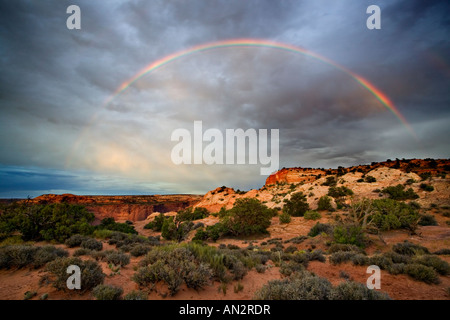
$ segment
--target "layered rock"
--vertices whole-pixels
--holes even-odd
[[[197,195],[159,195],[137,196],[81,196],[70,194],[63,194],[59,195],[53,194],[46,194],[27,201],[36,204],[65,203],[84,205],[90,211],[94,213],[97,219],[102,219],[107,217],[111,217],[118,221],[124,220],[137,221],[144,220],[154,212],[164,212],[177,211],[193,205],[200,201],[203,196]]]

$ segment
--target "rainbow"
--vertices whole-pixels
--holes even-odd
[[[144,76],[174,61],[199,52],[215,49],[235,47],[263,47],[286,51],[304,55],[318,60],[346,73],[358,83],[367,90],[387,109],[395,115],[395,116],[413,136],[417,141],[417,136],[403,115],[399,111],[389,97],[367,80],[344,67],[327,58],[303,48],[287,44],[269,40],[255,39],[234,39],[207,43],[199,45],[180,51],[171,54],[152,62],[132,77],[123,83],[116,89],[112,95],[107,98],[102,107],[104,107],[114,100],[118,96],[135,82]],[[75,142],[71,152],[66,159],[66,166],[70,162],[71,156],[81,142],[83,137],[98,117],[99,113],[95,113],[89,123]]]
[[[199,45],[180,51],[174,53],[157,60],[149,64],[131,78],[121,84],[113,94],[106,100],[105,105],[109,103],[135,82],[147,74],[152,72],[159,68],[176,60],[199,52],[220,48],[237,47],[267,47],[302,54],[316,59],[334,67],[346,73],[366,89],[387,109],[395,115],[414,137],[416,136],[412,128],[403,115],[399,111],[389,97],[367,80],[344,67],[327,58],[303,48],[283,43],[268,40],[254,39],[231,39],[233,40],[218,41]]]

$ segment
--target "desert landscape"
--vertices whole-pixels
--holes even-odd
[[[43,195],[32,199],[2,201],[0,218],[0,299],[5,300],[116,300],[220,300],[283,299],[322,300],[383,299],[406,300],[450,300],[450,159],[397,159],[352,167],[332,169],[314,168],[284,168],[268,177],[264,185],[258,190],[241,191],[223,186],[201,195],[109,196]],[[68,278],[67,267],[74,264],[81,268],[81,289],[68,290],[66,283]],[[366,285],[369,264],[381,268],[380,289],[369,290]]]

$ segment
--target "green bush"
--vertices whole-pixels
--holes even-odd
[[[84,240],[81,242],[81,246],[82,248],[97,251],[101,251],[103,247],[103,243],[92,238],[87,238],[89,239]]]
[[[416,280],[426,282],[424,283],[433,284],[439,284],[440,280],[438,274],[435,272],[433,268],[420,264],[416,263],[411,264],[405,265],[404,272]]]
[[[130,251],[130,254],[135,257],[137,257],[142,256],[146,254],[150,251],[150,247],[148,245],[140,244],[135,244]]]
[[[162,229],[162,227],[166,218],[163,213],[160,213],[159,215],[155,217],[153,221],[150,222],[144,226],[144,229],[152,229],[153,231],[160,232]]]
[[[442,248],[444,249],[440,249],[433,253],[436,255],[450,255],[450,249],[446,248]]]
[[[236,236],[246,235],[261,234],[267,233],[267,229],[271,223],[271,218],[276,215],[276,211],[269,208],[256,199],[250,198],[246,198],[242,199],[237,199],[232,209],[228,210],[225,215],[221,220],[221,222],[229,234]]]
[[[349,244],[342,244],[334,243],[329,247],[328,252],[330,254],[332,254],[336,252],[354,252],[358,253],[365,254],[364,250],[357,246]]]
[[[174,221],[173,217],[168,217],[170,218],[165,219],[164,223],[163,223],[161,236],[166,239],[169,240],[175,240],[179,242],[185,239],[188,234],[192,229],[194,224],[190,221],[182,222],[178,222]]]
[[[55,246],[48,245],[41,247],[38,248],[38,249],[35,253],[33,260],[34,260],[32,264],[34,268],[38,268],[43,266],[49,262],[50,262],[58,258],[65,257],[69,255],[67,251],[63,249],[54,247]]]
[[[416,263],[431,267],[440,274],[445,276],[450,274],[450,264],[445,261],[434,255],[422,255],[417,257],[416,257],[412,260]]]
[[[121,296],[123,293],[123,289],[119,287],[108,285],[107,285],[102,284],[95,287],[92,292],[93,296],[98,300],[120,300]]]
[[[333,233],[333,227],[329,224],[324,223],[320,223],[318,222],[311,228],[308,234],[308,236],[314,237],[322,233],[329,234],[329,235]]]
[[[392,248],[392,251],[402,255],[412,256],[416,255],[429,254],[429,250],[425,247],[406,241],[402,242],[404,243],[399,243],[395,244]]]
[[[105,229],[99,229],[94,231],[93,236],[96,238],[106,240],[104,239],[109,239],[112,235],[114,231],[109,230]]]
[[[399,184],[396,186],[390,186],[382,189],[380,193],[388,194],[390,198],[390,199],[397,200],[418,199],[419,197],[413,190],[412,188],[407,188],[409,189],[405,190],[405,186]]]
[[[118,223],[112,218],[104,218],[101,222],[97,227],[98,230],[105,230],[116,231],[129,234],[137,234],[137,232],[134,227],[135,226],[128,224],[130,223]]]
[[[438,224],[434,216],[430,214],[424,214],[426,215],[421,215],[420,219],[418,222],[419,225],[424,226],[437,226]]]
[[[92,255],[93,251],[92,251],[88,249],[82,248],[80,248],[76,250],[73,254],[74,258],[75,257],[83,256]]]
[[[420,185],[420,189],[424,190],[425,191],[430,192],[434,191],[434,187],[433,186],[429,184],[421,183]]]
[[[79,258],[59,258],[47,264],[46,269],[45,269],[48,273],[54,279],[51,279],[53,286],[59,290],[67,290],[66,282],[70,275],[66,272],[68,267],[71,265],[75,265],[80,267],[81,273],[81,292],[87,291],[103,283],[105,276],[100,266],[97,262],[90,260],[83,261]]]
[[[384,231],[397,229],[401,228],[415,231],[420,217],[419,213],[414,207],[392,199],[379,199],[372,201],[374,211],[369,220],[373,222],[377,228]]]
[[[361,227],[357,225],[351,224],[340,224],[335,227],[333,233],[333,238],[335,243],[344,244],[350,244],[355,245],[359,247],[365,247],[366,237]]]
[[[69,238],[65,240],[65,245],[70,248],[76,247],[80,246],[83,241],[90,239],[88,236],[80,235],[81,234],[76,234],[74,235],[73,235]]]
[[[330,299],[333,300],[391,300],[391,298],[385,293],[374,290],[370,290],[363,284],[352,281],[346,281],[341,283],[335,287],[331,290]]]
[[[330,186],[328,187],[336,186],[337,182],[337,180],[335,176],[329,176],[325,178],[327,179],[326,180],[323,184],[322,182],[322,186]]]
[[[123,266],[121,267],[128,265],[130,262],[130,256],[124,253],[113,251],[106,254],[105,259],[107,263],[110,263],[116,266]]]
[[[283,212],[295,217],[300,217],[304,215],[307,210],[309,210],[309,206],[307,202],[306,197],[302,192],[292,193],[290,200],[287,200],[283,207]]]
[[[147,296],[148,296],[145,292],[139,291],[131,291],[131,292],[126,295],[125,294],[124,300],[147,300]]]
[[[377,181],[375,177],[369,175],[365,177],[365,182],[370,183],[376,182]]]
[[[334,265],[335,265],[347,262],[351,262],[355,265],[367,265],[369,259],[364,255],[363,254],[352,251],[340,251],[333,253],[329,258],[330,263]]]
[[[285,213],[282,213],[279,217],[280,224],[281,223],[286,224],[291,222],[291,216],[287,213],[283,212]]]
[[[335,210],[334,209],[331,202],[331,198],[330,197],[325,195],[325,196],[320,197],[318,202],[318,206],[317,210],[322,211],[326,210],[331,211]]]
[[[64,257],[68,256],[68,252],[60,248],[58,248],[49,245],[41,247],[34,247],[27,245],[13,245],[11,246],[5,246],[0,248],[0,269],[21,268],[28,266],[35,268],[39,268],[47,263],[60,257]]]
[[[10,246],[0,247],[0,269],[21,268],[31,265],[34,261],[34,257],[38,248],[26,245],[14,245]]]
[[[15,203],[3,208],[3,212],[0,216],[0,234],[4,237],[10,235],[15,231],[19,231],[25,241],[31,240],[38,241],[42,240],[63,242],[73,234],[82,234],[87,235],[92,233],[94,228],[90,224],[94,219],[94,214],[86,210],[83,206],[73,205],[63,203],[43,205],[31,205],[24,203],[19,204]]]
[[[304,214],[304,219],[307,220],[316,220],[321,218],[320,212],[319,214],[317,211],[309,210]]]
[[[353,191],[350,189],[344,186],[339,186],[341,187],[330,187],[328,192],[328,196],[330,196],[334,198],[339,198],[344,197],[348,195],[353,195]]]
[[[194,255],[186,248],[182,247],[171,246],[154,249],[140,262],[142,266],[133,277],[133,280],[142,286],[161,281],[166,282],[171,295],[175,295],[184,281],[188,287],[196,289],[202,288],[209,282],[212,275],[210,268],[205,264],[197,262]]]
[[[307,272],[303,272],[299,278],[294,276],[289,279],[281,280],[271,280],[255,293],[255,299],[260,300],[328,300],[331,292],[332,286],[327,279],[314,276]]]
[[[192,221],[196,220],[203,219],[209,216],[209,211],[205,208],[200,207],[196,207],[195,209],[191,208],[187,208],[183,210],[178,211],[177,215],[176,216],[176,221]]]

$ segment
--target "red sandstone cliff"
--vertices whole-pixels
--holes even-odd
[[[203,196],[197,195],[160,195],[138,196],[81,196],[70,194],[64,194],[60,195],[52,194],[47,194],[28,200],[35,204],[64,203],[84,205],[90,211],[94,213],[97,219],[102,219],[108,217],[113,217],[116,221],[123,220],[137,221],[144,220],[150,215],[155,212],[162,212],[177,211],[193,205],[200,201]]]

